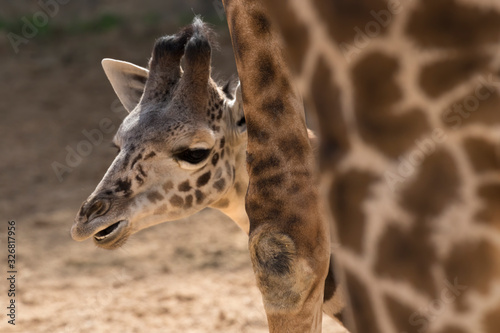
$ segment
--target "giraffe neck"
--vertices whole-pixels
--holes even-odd
[[[219,200],[211,205],[210,207],[217,209],[229,217],[247,234],[249,233],[249,219],[245,209],[245,194],[247,190],[249,180],[247,171],[245,158],[246,154],[246,144],[243,143],[233,148],[235,149],[235,172],[234,170],[235,178],[233,184],[223,197]]]

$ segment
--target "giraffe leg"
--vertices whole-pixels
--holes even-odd
[[[317,332],[321,331],[321,301],[323,293],[325,276],[325,265],[324,260],[317,260],[319,249],[309,249],[310,256],[302,255],[307,249],[292,237],[270,223],[260,227],[250,235],[249,246],[251,258],[258,286],[261,292],[271,332]]]
[[[285,62],[279,39],[275,34],[260,1],[228,0],[224,2],[236,57],[236,62],[241,85],[242,98],[248,133],[247,160],[249,183],[246,199],[246,210],[250,221],[249,240],[249,249],[258,286],[262,294],[268,320],[270,332],[320,332],[325,281],[328,271],[330,248],[328,227],[320,213],[314,156],[309,141],[301,98],[296,92]]]

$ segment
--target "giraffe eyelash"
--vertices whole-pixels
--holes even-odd
[[[196,164],[200,163],[206,159],[210,153],[212,151],[209,149],[186,149],[173,155],[179,160],[181,160],[187,162],[191,164]]]

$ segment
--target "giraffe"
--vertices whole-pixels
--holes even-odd
[[[222,1],[227,13],[241,89],[242,99],[248,131],[247,150],[247,165],[249,181],[245,204],[250,223],[249,238],[249,248],[258,286],[262,294],[270,332],[321,332],[322,307],[325,296],[325,280],[329,282],[330,262],[330,235],[321,208],[313,152],[308,140],[303,103],[286,65],[282,46],[264,13],[262,2],[229,1]]]
[[[123,61],[108,59],[102,61],[103,68],[116,94],[129,113],[120,126],[113,141],[118,150],[118,154],[93,192],[81,206],[71,230],[72,237],[79,242],[92,237],[97,246],[106,249],[114,249],[123,245],[130,236],[140,230],[156,224],[188,216],[206,207],[217,208],[234,220],[242,230],[248,232],[249,225],[244,206],[244,197],[249,176],[244,172],[235,172],[245,168],[246,125],[239,97],[233,95],[229,86],[220,87],[211,79],[211,32],[200,19],[196,18],[193,23],[176,34],[163,37],[156,41],[148,69]],[[181,68],[181,57],[185,65]]]
[[[230,217],[249,235],[251,254],[260,288],[263,293],[271,331],[282,331],[284,327],[298,328],[302,331],[317,331],[321,324],[321,312],[324,288],[332,288],[331,279],[326,279],[329,262],[329,238],[318,211],[313,215],[305,217],[300,214],[304,206],[317,210],[317,185],[314,179],[314,160],[311,147],[315,144],[315,135],[305,127],[303,118],[297,128],[303,132],[296,139],[278,142],[287,149],[301,147],[301,156],[294,158],[300,162],[285,168],[299,176],[297,181],[290,182],[289,187],[295,188],[296,207],[289,210],[286,223],[293,221],[296,225],[283,233],[276,224],[277,220],[252,226],[245,211],[245,196],[249,183],[245,157],[247,148],[246,119],[243,113],[241,88],[238,83],[234,95],[229,86],[220,87],[210,77],[211,32],[197,17],[193,23],[175,35],[163,37],[155,43],[148,69],[123,61],[108,59],[102,61],[103,68],[116,94],[129,113],[121,125],[113,141],[119,152],[94,191],[82,205],[70,233],[75,240],[82,241],[91,238],[98,247],[112,250],[122,246],[131,235],[152,225],[188,216],[206,207],[216,208]],[[256,162],[252,172],[265,171],[272,166],[261,160]],[[313,227],[310,236],[300,232],[300,225],[306,223],[311,218]],[[308,310],[309,320],[294,320],[301,307]],[[304,114],[295,113],[296,103],[289,123],[296,123]],[[276,182],[285,175],[277,174],[261,180]],[[267,200],[277,200],[274,193],[267,193]],[[185,63],[184,69],[179,65],[183,56]],[[302,189],[298,181],[307,184]],[[291,98],[297,98],[296,94],[289,93]],[[287,289],[279,288],[284,282]],[[323,258],[317,261],[318,254]]]
[[[335,245],[333,249],[339,279],[347,292],[349,315],[342,319],[351,332],[381,332],[492,333],[500,330],[500,205],[500,51],[500,6],[499,2],[466,0],[378,1],[254,1],[250,4],[227,0],[226,11],[236,53],[261,49],[267,42],[250,38],[239,31],[273,26],[280,32],[294,80],[319,128],[322,184],[326,184]],[[246,72],[237,67],[242,82]]]

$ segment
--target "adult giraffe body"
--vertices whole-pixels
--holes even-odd
[[[453,0],[386,1],[277,0],[261,1],[265,15],[282,36],[294,78],[308,107],[318,119],[322,171],[330,188],[329,203],[340,245],[335,251],[335,258],[345,276],[345,284],[352,308],[354,323],[347,323],[351,332],[390,333],[494,333],[500,331],[500,76],[500,3],[495,1]]]

